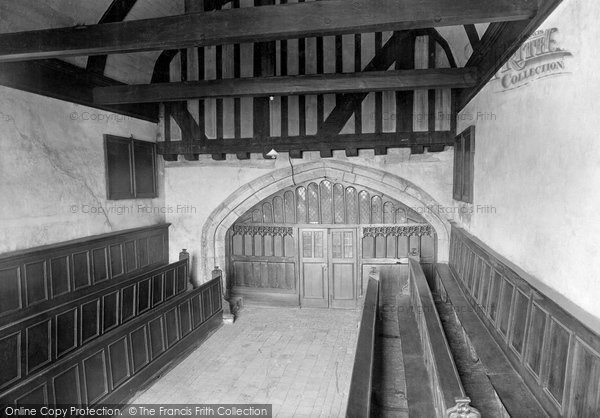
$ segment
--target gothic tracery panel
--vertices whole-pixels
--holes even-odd
[[[353,186],[325,179],[319,182],[312,182],[276,193],[258,204],[240,219],[237,223],[314,224],[386,224],[423,223],[426,222],[416,211],[383,194],[365,189],[358,190]]]

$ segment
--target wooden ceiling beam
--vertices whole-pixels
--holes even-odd
[[[517,21],[491,23],[486,31],[477,44],[465,67],[478,68],[479,82],[474,87],[460,91],[457,97],[457,110],[462,110],[475,95],[484,87],[519,48],[546,19],[555,8],[560,4],[562,0],[538,0],[538,10],[532,19]]]
[[[474,87],[477,81],[476,68],[467,69],[447,68],[445,69],[431,69],[363,72],[358,73],[324,74],[208,80],[148,84],[119,86],[99,87],[94,90],[94,101],[98,104],[122,104],[164,102],[211,98],[236,97],[258,97],[336,93],[350,93],[384,91],[408,91],[416,89],[461,88]]]
[[[319,151],[323,155],[331,155],[334,150],[346,150],[348,155],[356,155],[359,149],[376,149],[381,155],[387,148],[408,148],[415,149],[425,147],[439,150],[446,146],[454,146],[454,134],[450,131],[438,131],[434,132],[406,132],[367,134],[345,134],[326,137],[314,135],[310,136],[227,139],[216,141],[181,141],[157,142],[157,153],[170,155],[177,154],[227,154],[246,155],[250,153],[259,153],[264,154],[274,149],[278,152],[288,152],[296,158],[301,153],[307,151]]]
[[[537,13],[536,0],[416,0],[400,2],[396,0],[329,0],[323,1],[222,10],[206,13],[195,13],[141,20],[0,34],[0,62],[27,60],[44,58],[119,53],[164,49],[266,41],[376,31],[395,31],[442,26],[529,19]]]
[[[140,104],[110,105],[100,105],[93,102],[93,87],[117,85],[122,83],[102,75],[87,70],[57,59],[49,59],[23,62],[0,63],[0,85],[70,102],[101,109],[114,115],[105,114],[101,117],[118,119],[120,115],[136,118],[153,122],[158,122],[158,104],[154,103]]]

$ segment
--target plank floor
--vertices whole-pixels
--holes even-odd
[[[240,311],[235,324],[223,326],[195,351],[132,400],[131,404],[181,404],[264,403],[273,405],[273,417],[340,417],[345,415],[361,311],[355,310],[333,310],[247,307]]]

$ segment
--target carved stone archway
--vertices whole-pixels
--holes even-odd
[[[206,220],[201,233],[201,249],[197,277],[210,277],[214,266],[225,267],[226,261],[227,231],[238,219],[259,202],[280,190],[298,183],[325,178],[335,179],[376,190],[410,207],[417,208],[440,206],[430,195],[414,184],[400,177],[385,171],[347,162],[325,159],[301,164],[292,167],[275,170],[239,188],[217,207]],[[437,255],[439,263],[448,261],[450,226],[449,221],[435,211],[425,210],[421,215],[435,230],[437,237]],[[227,279],[225,271],[223,289],[227,289]]]

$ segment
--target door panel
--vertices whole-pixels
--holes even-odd
[[[343,264],[333,264],[333,301],[344,300],[354,300],[354,284],[352,279],[354,276],[354,264]]]
[[[326,299],[325,286],[326,281],[323,266],[320,264],[304,263],[304,278],[303,297],[309,299]]]
[[[327,229],[304,229],[300,231],[301,286],[301,305],[305,307],[328,307],[328,296],[329,292],[327,254]]]
[[[354,308],[356,305],[356,290],[357,286],[356,277],[356,264],[357,250],[356,231],[353,229],[332,229],[330,233],[331,240],[330,269],[331,273],[330,277],[331,285],[330,306],[336,308]]]

